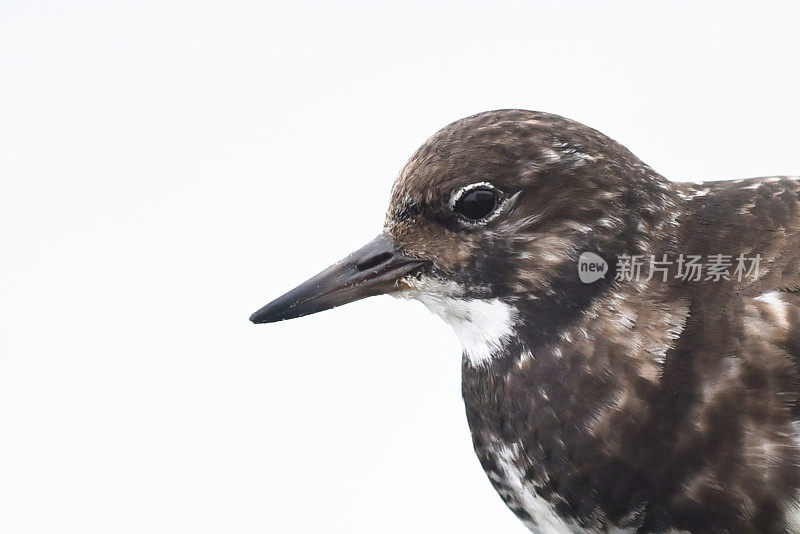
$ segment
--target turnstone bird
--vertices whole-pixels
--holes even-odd
[[[463,396],[476,454],[494,487],[510,508],[535,533],[600,532],[784,533],[800,531],[800,183],[794,178],[775,177],[696,184],[671,183],[610,138],[579,123],[550,114],[520,110],[485,112],[453,123],[432,136],[410,159],[394,184],[383,232],[367,245],[253,314],[252,322],[263,323],[299,317],[380,293],[417,299],[451,325],[463,345]]]

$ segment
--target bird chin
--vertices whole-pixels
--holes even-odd
[[[417,300],[425,305],[429,310],[450,325],[461,343],[464,356],[467,362],[474,366],[485,365],[501,353],[511,338],[518,318],[517,310],[509,304],[498,298],[478,298],[468,297],[464,288],[453,281],[444,281],[426,276],[405,277],[403,284],[407,289],[393,293],[394,297]]]

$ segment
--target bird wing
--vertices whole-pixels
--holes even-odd
[[[687,203],[685,226],[686,232],[680,252],[724,255],[731,260],[731,280],[726,283],[710,282],[693,286],[687,289],[692,301],[691,313],[701,328],[695,328],[693,343],[718,353],[716,360],[732,353],[752,365],[782,365],[788,360],[794,369],[788,374],[794,377],[792,384],[775,385],[775,389],[799,397],[800,393],[800,177],[765,177],[752,179],[684,185],[680,193]],[[733,273],[739,257],[745,258],[747,268],[753,272]],[[771,375],[764,368],[765,376],[784,376],[774,369]]]
[[[800,177],[766,177],[759,178],[686,185],[678,188],[688,205],[686,226],[688,234],[683,247],[689,253],[700,251],[706,254],[719,254],[730,255],[734,261],[742,253],[748,258],[759,258],[758,272],[741,280],[732,293],[742,297],[755,296],[775,290],[795,292],[800,288]]]

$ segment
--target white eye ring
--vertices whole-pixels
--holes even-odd
[[[495,186],[489,182],[478,182],[463,187],[454,192],[451,196],[448,205],[451,211],[458,215],[459,219],[468,224],[473,225],[485,224],[496,217],[505,203],[505,200]],[[456,208],[460,200],[469,193],[479,189],[486,189],[494,192],[496,199],[496,204],[493,210],[483,218],[477,219],[471,219],[459,213]]]
[[[458,201],[466,194],[476,189],[483,188],[490,189],[494,191],[498,191],[490,182],[479,182],[477,183],[470,184],[459,189],[452,194],[449,201],[448,205],[450,209],[453,209]]]

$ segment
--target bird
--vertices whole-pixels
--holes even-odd
[[[800,533],[800,179],[786,176],[689,183],[669,181],[611,138],[576,121],[543,112],[510,109],[484,112],[453,122],[430,137],[409,159],[393,184],[383,230],[373,241],[252,314],[252,323],[267,323],[300,317],[378,294],[418,300],[452,327],[462,346],[462,394],[475,453],[491,484],[510,510],[534,533]]]

